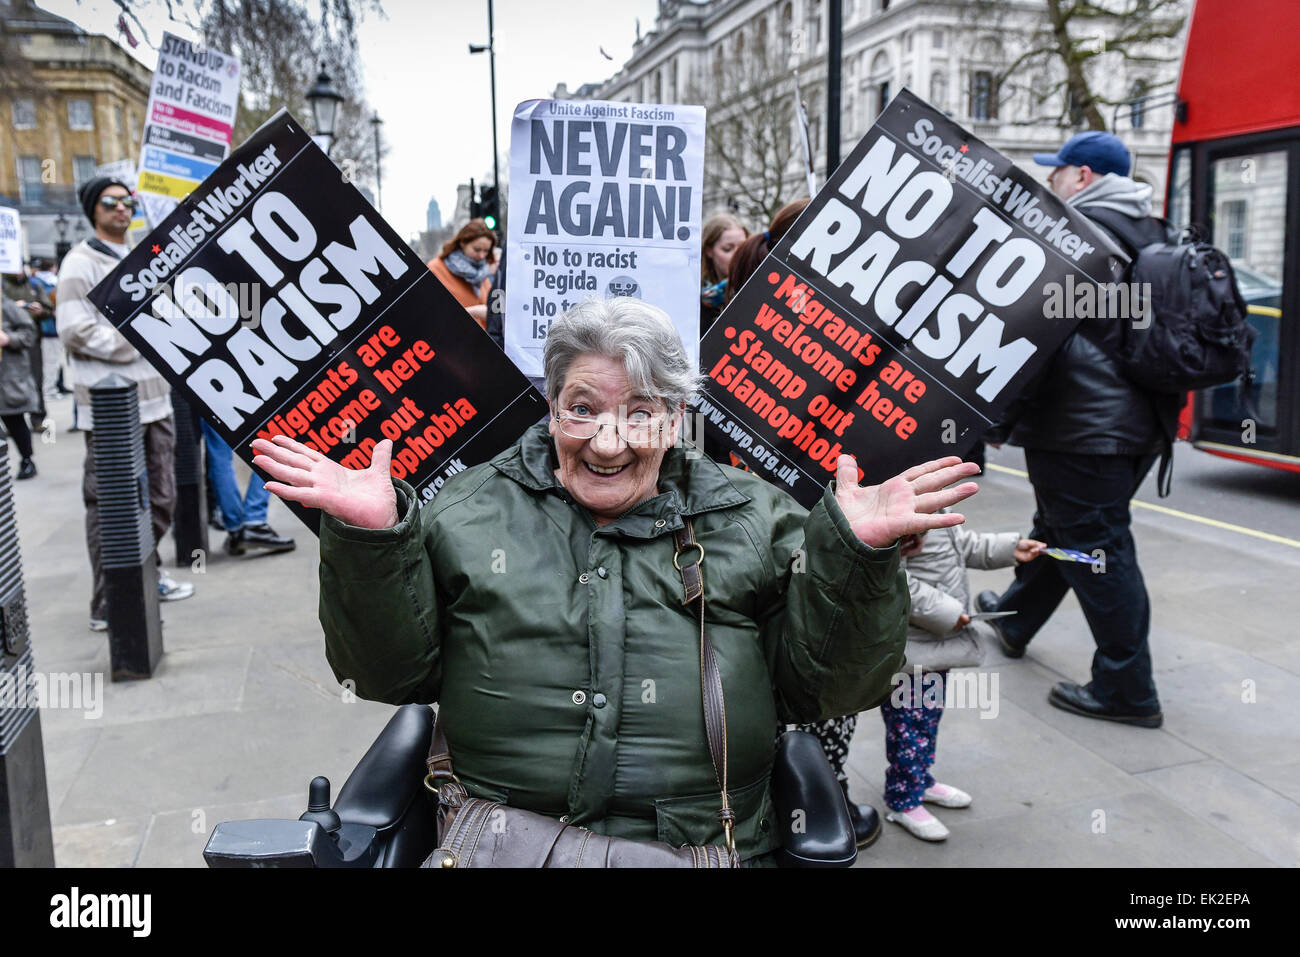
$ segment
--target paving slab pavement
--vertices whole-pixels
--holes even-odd
[[[859,857],[861,867],[956,865],[1107,866],[1300,866],[1300,640],[1295,630],[1300,551],[1147,510],[1136,510],[1134,531],[1153,604],[1152,650],[1166,721],[1157,731],[1081,719],[1047,705],[1047,691],[1056,680],[1085,680],[1094,644],[1072,595],[1019,661],[992,652],[980,671],[993,698],[983,706],[948,710],[941,725],[935,774],[975,795],[971,809],[936,811],[953,832],[944,844],[927,845],[888,823],[879,842]],[[177,569],[170,538],[162,550],[175,578],[195,583],[193,599],[163,605],[165,656],[151,681],[103,684],[102,716],[93,719],[72,708],[41,712],[57,864],[64,866],[202,866],[201,849],[213,824],[224,819],[295,816],[305,808],[308,780],[324,773],[338,789],[394,708],[354,699],[336,681],[326,662],[318,620],[317,541],[275,500],[269,522],[299,543],[292,553],[234,558],[221,553],[222,533],[212,532],[210,553]],[[37,448],[38,479],[14,484],[36,669],[46,672],[107,672],[107,637],[88,631],[89,564],[85,554],[80,481],[84,444],[80,435],[60,432]],[[1001,451],[965,514],[978,531],[1027,530],[1034,499],[1009,450]],[[856,798],[880,805],[885,763],[881,720],[875,712],[862,715],[847,765]],[[1007,571],[971,572],[972,588],[1004,588]],[[70,402],[51,401],[51,414],[60,430],[71,422]]]

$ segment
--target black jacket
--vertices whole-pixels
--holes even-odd
[[[991,443],[1007,442],[1026,449],[1108,455],[1137,455],[1161,452],[1173,437],[1182,397],[1148,393],[1126,379],[1104,346],[1115,338],[1121,318],[1101,319],[1084,319],[1051,358],[1041,375],[1022,392],[984,438]],[[1133,227],[1121,236],[1118,229],[1106,229],[1123,247],[1134,249],[1165,239],[1164,228],[1157,219],[1126,219]]]

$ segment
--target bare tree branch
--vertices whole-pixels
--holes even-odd
[[[233,140],[237,144],[283,107],[307,122],[308,106],[305,95],[314,82],[323,58],[336,88],[345,96],[336,116],[334,157],[351,163],[350,170],[359,180],[372,176],[375,168],[374,134],[369,122],[372,113],[365,99],[355,29],[354,3],[343,0],[321,0],[319,14],[301,0],[205,0],[201,33],[207,43],[239,56],[242,68],[240,102]]]
[[[715,60],[705,83],[698,76],[687,86],[686,100],[704,104],[709,111],[706,158],[706,193],[729,197],[739,208],[740,214],[753,220],[767,222],[788,199],[792,171],[799,146],[795,125],[794,84],[779,44],[762,50],[755,45],[742,57],[730,56],[721,61]]]
[[[1106,129],[1106,121],[1099,107],[1128,103],[1128,97],[1102,95],[1098,79],[1108,75],[1121,63],[1152,67],[1178,60],[1178,53],[1169,49],[1170,42],[1181,34],[1189,6],[1188,0],[1044,0],[1043,25],[1031,29],[1021,45],[1014,45],[1013,54],[996,72],[995,80],[1000,92],[1027,93],[1034,115],[1001,121],[1024,126],[1050,120],[1065,126],[1081,123],[1093,129]],[[1025,13],[1015,0],[967,0],[967,17],[987,29],[991,23],[996,33],[1013,36],[1018,32],[1010,27],[1014,17]],[[1040,75],[1028,83],[1017,80],[1028,69],[1048,70],[1053,78],[1048,85]],[[1172,80],[1156,82],[1144,77],[1152,89],[1168,86]],[[1046,115],[1039,113],[1039,108],[1047,108]],[[1049,104],[1060,104],[1053,111]]]

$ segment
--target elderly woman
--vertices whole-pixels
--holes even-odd
[[[896,542],[902,535],[963,522],[961,514],[931,514],[976,492],[973,482],[940,491],[976,469],[954,457],[925,464],[875,487],[859,487],[853,459],[841,456],[836,482],[810,512],[758,477],[711,461],[677,442],[684,412],[700,381],[667,315],[637,299],[587,301],[553,322],[543,365],[552,416],[491,461],[460,473],[422,510],[410,485],[389,478],[389,443],[376,445],[370,469],[349,471],[285,437],[255,442],[256,464],[276,479],[267,486],[280,497],[325,511],[320,533],[321,620],[335,676],[354,681],[358,695],[391,703],[438,701],[456,773],[471,794],[572,822],[601,834],[680,845],[722,844],[719,796],[701,709],[700,622],[684,604],[672,533],[689,521],[702,547],[707,623],[725,692],[730,795],[740,856],[751,860],[776,849],[778,837],[769,785],[775,725],[871,709],[883,699],[903,660],[909,603]]]

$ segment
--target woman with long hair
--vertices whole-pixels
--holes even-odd
[[[496,235],[480,217],[471,220],[444,244],[438,256],[428,262],[428,267],[457,300],[482,327],[486,327],[488,295],[496,259],[495,253]]]
[[[720,312],[726,300],[727,281],[731,260],[736,249],[746,240],[747,230],[734,216],[727,214],[716,214],[707,220],[702,230],[701,279],[701,337],[706,332]]]
[[[774,216],[767,231],[753,234],[742,243],[732,256],[726,291],[725,301],[730,302],[763,260],[785,234],[811,200],[804,198],[787,203]]]

